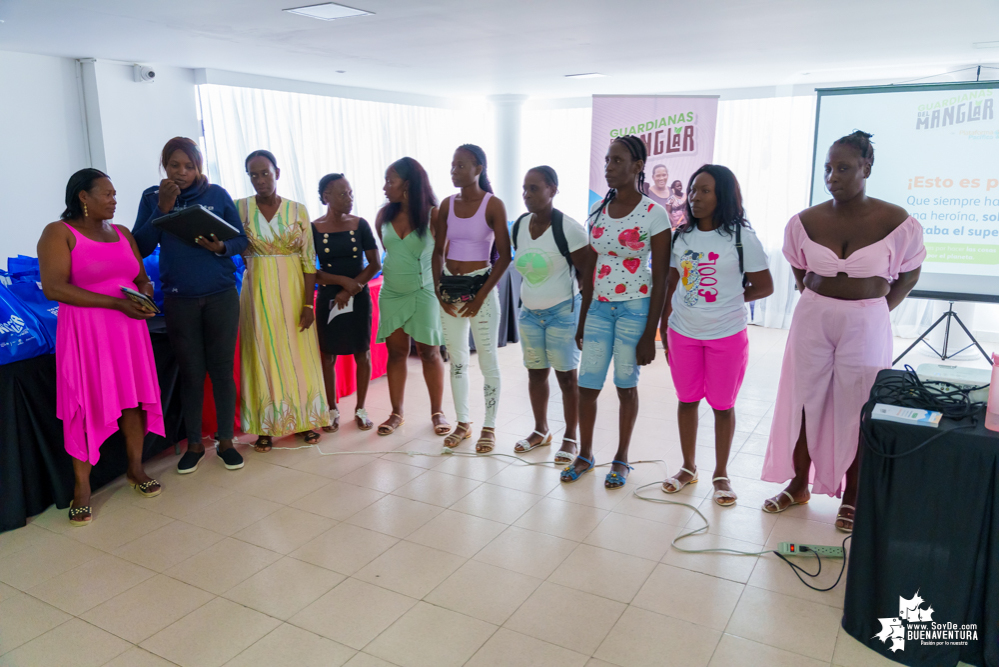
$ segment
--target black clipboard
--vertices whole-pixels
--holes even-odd
[[[207,238],[214,234],[219,241],[227,241],[240,235],[240,231],[202,205],[194,205],[170,213],[154,220],[152,224],[162,230],[170,233],[192,246],[200,247],[195,240],[199,236]]]

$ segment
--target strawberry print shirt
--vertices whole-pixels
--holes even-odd
[[[591,209],[589,221],[589,233],[590,245],[598,253],[594,285],[594,298],[600,301],[625,301],[650,297],[652,274],[650,266],[651,238],[660,233],[669,233],[671,228],[670,221],[665,209],[647,196],[643,196],[642,200],[626,217],[614,219],[609,216],[606,206],[598,212],[600,201]]]

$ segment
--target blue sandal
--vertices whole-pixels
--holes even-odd
[[[569,483],[577,481],[583,474],[592,470],[595,465],[594,461],[580,455],[577,458],[589,464],[588,467],[578,472],[575,467],[575,461],[564,469],[560,476],[561,483]]]
[[[622,475],[616,472],[612,472],[608,473],[605,479],[605,487],[609,489],[614,489],[624,487],[629,472],[634,470],[634,468],[625,462],[614,460],[613,463],[622,465],[626,467],[627,471]]]

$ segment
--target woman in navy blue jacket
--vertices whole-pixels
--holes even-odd
[[[234,257],[249,245],[233,200],[223,188],[209,183],[203,172],[203,160],[197,144],[189,138],[175,137],[165,144],[160,161],[167,177],[143,193],[133,233],[141,255],[148,256],[160,245],[160,275],[164,297],[164,308],[167,330],[180,369],[184,419],[188,442],[187,451],[178,464],[178,473],[192,473],[197,469],[205,450],[201,435],[204,378],[207,372],[212,382],[218,425],[217,452],[228,470],[243,468],[243,459],[233,446],[236,396],[233,368],[239,318],[239,297],[236,289]],[[175,210],[201,204],[240,231],[239,236],[224,242],[212,237],[198,239],[198,248],[169,233],[164,233],[151,222]]]

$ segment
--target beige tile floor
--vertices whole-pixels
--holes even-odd
[[[193,476],[175,475],[176,457],[169,451],[149,465],[165,486],[162,496],[145,500],[118,481],[94,495],[95,524],[72,529],[63,512],[51,508],[21,529],[0,535],[0,667],[158,667],[281,667],[607,666],[816,666],[861,667],[893,664],[861,646],[840,629],[844,585],[825,593],[809,591],[776,556],[686,555],[669,546],[682,527],[701,525],[690,508],[642,502],[630,490],[676,472],[680,462],[674,392],[662,357],[643,371],[632,458],[668,462],[639,464],[624,490],[606,491],[602,471],[563,487],[554,467],[528,467],[500,457],[412,456],[408,452],[439,453],[442,440],[432,435],[426,391],[414,360],[407,395],[407,423],[391,438],[358,431],[350,420],[320,443],[323,452],[358,452],[327,457],[291,438],[278,442],[283,448],[261,456],[244,447],[245,469],[228,473],[212,455]],[[691,539],[690,545],[760,551],[786,539],[838,545],[844,536],[833,527],[838,501],[820,496],[777,517],[760,512],[761,501],[782,488],[759,480],[786,332],[751,327],[751,362],[737,411],[737,430],[730,470],[740,501],[734,509],[713,506],[707,479],[680,494],[712,521],[708,534]],[[518,345],[502,349],[503,387],[497,451],[506,453],[534,427]],[[597,417],[598,460],[609,461],[616,447],[617,396],[605,390]],[[706,478],[713,464],[712,419],[704,409],[699,460]],[[372,385],[367,408],[378,422],[389,412],[387,385],[383,378]],[[561,399],[553,382],[551,424],[561,431]],[[831,585],[838,568],[825,568],[817,584]],[[545,448],[526,456],[533,461],[549,460],[553,452]],[[481,420],[482,398],[473,395],[473,412]],[[348,396],[341,407],[349,414],[354,402]]]

